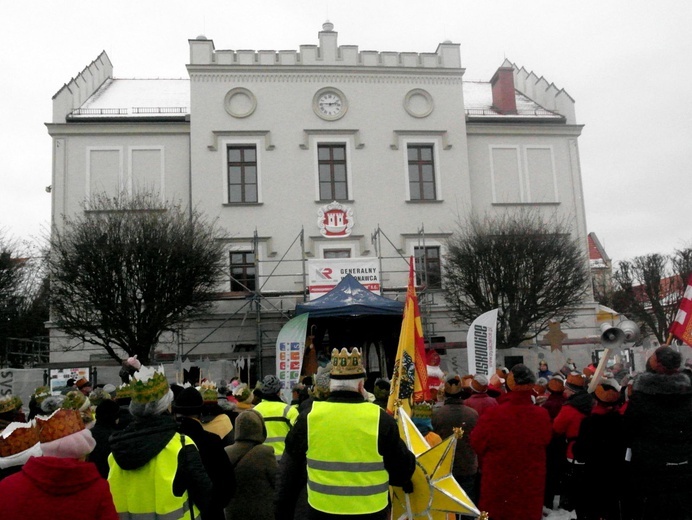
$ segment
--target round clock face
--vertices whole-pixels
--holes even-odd
[[[326,120],[337,120],[345,114],[347,107],[347,103],[343,94],[337,90],[332,88],[319,90],[313,100],[313,108],[316,114]]]

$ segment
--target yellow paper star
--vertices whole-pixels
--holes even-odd
[[[452,469],[457,439],[454,434],[432,449],[407,414],[400,410],[397,419],[401,437],[416,457],[416,468],[412,478],[413,486],[413,493],[406,495],[400,487],[390,487],[394,519],[411,519],[446,520],[448,513],[457,513],[467,515],[480,515],[480,512],[457,482],[452,475]]]

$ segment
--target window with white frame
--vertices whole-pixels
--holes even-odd
[[[559,203],[554,157],[552,147],[546,146],[490,145],[490,165],[493,203]]]
[[[227,192],[226,199],[229,204],[247,203],[255,203],[259,202],[259,193],[257,149],[256,144],[229,144],[227,147],[227,175],[226,180]]]
[[[347,166],[347,148],[345,143],[321,143],[317,144],[318,164],[319,201],[331,201],[348,200],[349,196],[349,192]]]
[[[118,196],[126,187],[124,176],[123,153],[123,147],[87,147],[86,152],[86,194],[87,198],[100,194],[112,197]]]
[[[434,159],[434,148],[433,144],[407,144],[408,179],[410,200],[436,200],[435,166]]]

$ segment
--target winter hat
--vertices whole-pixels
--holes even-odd
[[[461,378],[459,375],[454,375],[453,377],[446,379],[444,387],[444,392],[446,397],[461,397],[463,386]]]
[[[65,399],[65,395],[52,396],[52,395],[43,399],[41,403],[40,408],[44,415],[49,415],[59,409]]]
[[[678,372],[682,362],[682,355],[668,346],[661,346],[656,349],[652,355],[648,358],[646,366],[647,371],[662,374],[670,375]]]
[[[575,392],[577,392],[584,389],[586,381],[583,375],[576,371],[572,371],[567,377],[565,383],[565,387]]]
[[[324,400],[330,395],[330,386],[331,364],[324,367],[319,367],[315,376],[313,390],[312,392],[314,397],[319,400]]]
[[[0,397],[0,413],[5,413],[14,411],[21,407],[23,403],[20,398],[11,394],[9,394]]]
[[[260,392],[265,396],[270,396],[278,394],[282,388],[282,384],[280,380],[274,375],[268,375],[263,378],[260,387]]]
[[[344,347],[340,351],[335,348],[332,351],[331,356],[332,370],[330,375],[331,379],[347,380],[352,379],[359,379],[365,377],[365,371],[362,364],[360,350],[354,346],[350,353]]]
[[[488,389],[489,381],[487,376],[482,374],[475,374],[473,378],[470,383],[470,387],[473,392],[478,393],[486,393]]]
[[[565,382],[563,377],[559,374],[555,374],[549,379],[547,386],[548,391],[558,394],[563,393],[564,389],[564,384]]]
[[[123,364],[128,366],[132,368],[136,371],[140,370],[142,366],[141,362],[137,359],[139,357],[136,355],[128,358]]]
[[[200,415],[204,401],[204,400],[200,392],[193,387],[189,387],[182,390],[176,398],[173,404],[173,411],[178,414],[183,415]]]
[[[138,417],[154,415],[158,415],[167,411],[173,400],[173,393],[170,389],[162,366],[158,368],[142,366],[139,371],[133,374],[133,378],[130,384],[132,394],[132,400],[129,407],[130,411],[133,415]]]
[[[103,390],[111,396],[111,398],[115,398],[116,393],[116,389],[115,385],[109,383],[103,386]]]
[[[119,416],[120,406],[114,401],[110,399],[105,399],[96,406],[95,415],[96,421],[105,424],[114,425]]]
[[[258,443],[262,443],[266,440],[267,434],[266,428],[261,414],[253,410],[247,410],[240,413],[236,418],[234,432],[234,438],[236,442],[241,441],[246,441]]]
[[[604,377],[594,391],[594,395],[598,401],[604,404],[609,405],[617,404],[621,396],[620,392],[621,388],[617,381],[610,374],[609,377]]]
[[[42,454],[39,442],[39,431],[33,420],[28,423],[20,422],[11,422],[0,434],[0,469],[4,469],[10,467],[23,465],[32,456],[41,456]]]
[[[96,444],[90,431],[86,429],[78,411],[69,409],[60,409],[49,416],[37,416],[36,423],[40,429],[39,438],[43,455],[48,456],[67,458],[80,458],[92,452]]]
[[[512,368],[507,376],[506,384],[509,390],[514,392],[521,391],[529,391],[533,389],[533,386],[536,381],[536,378],[533,372],[524,364],[518,364],[512,367]]]
[[[539,377],[534,385],[534,393],[539,396],[544,394],[546,391],[548,381],[545,377]]]

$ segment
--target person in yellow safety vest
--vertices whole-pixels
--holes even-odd
[[[173,395],[163,373],[148,367],[143,367],[133,375],[130,411],[135,419],[125,430],[114,433],[110,438],[112,451],[109,457],[109,469],[108,481],[115,506],[121,520],[153,519],[186,520],[192,517],[204,519],[209,507],[212,491],[212,483],[205,470],[194,442],[188,437],[176,431],[177,425],[170,412]]]
[[[275,514],[277,520],[288,520],[293,518],[297,498],[307,478],[307,519],[312,520],[339,519],[378,520],[387,518],[388,510],[389,485],[401,486],[407,494],[413,491],[411,480],[416,465],[415,458],[400,437],[396,421],[378,406],[365,400],[364,380],[365,374],[358,349],[353,347],[351,354],[344,348],[340,351],[332,350],[332,367],[329,398],[325,401],[315,401],[300,414],[294,426],[287,436],[284,455],[281,462]]]
[[[298,416],[298,412],[296,408],[288,404],[283,401],[280,394],[282,387],[281,381],[275,375],[267,375],[263,379],[260,385],[260,389],[262,400],[253,409],[262,415],[267,431],[267,438],[264,444],[273,448],[278,462],[280,460],[284,452],[286,436],[295,422]]]

